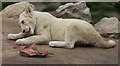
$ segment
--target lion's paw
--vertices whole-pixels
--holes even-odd
[[[50,47],[65,47],[66,45],[67,44],[63,41],[50,41],[49,44]]]
[[[16,39],[14,34],[8,34],[7,39],[14,40]]]
[[[25,45],[25,39],[19,39],[16,41],[16,45]]]
[[[50,47],[55,47],[57,43],[56,41],[50,41],[49,44]]]

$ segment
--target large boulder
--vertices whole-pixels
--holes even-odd
[[[102,18],[99,22],[94,25],[94,27],[102,36],[107,37],[119,38],[120,34],[119,36],[120,30],[119,27],[120,29],[119,24],[120,24],[119,20],[115,17],[111,17],[109,18],[106,17]]]
[[[19,15],[24,11],[27,6],[29,6],[33,8],[34,10],[34,5],[31,4],[27,2],[18,2],[20,3],[16,3],[8,6],[1,11],[0,14],[2,14],[2,17],[13,18],[17,19],[18,17],[19,19]]]
[[[56,11],[57,15],[55,16],[62,18],[73,18],[80,19],[84,20],[88,22],[92,22],[90,10],[87,6],[85,2],[80,2],[78,3],[67,3],[64,5],[59,6],[57,10]]]

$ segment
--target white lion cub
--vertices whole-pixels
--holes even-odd
[[[17,34],[10,34],[8,35],[8,39],[19,39],[16,42],[17,45],[22,45],[35,43],[36,44],[49,44],[49,46],[56,47],[73,48],[74,48],[75,43],[78,42],[86,44],[90,44],[94,46],[106,48],[110,48],[116,46],[115,42],[113,40],[105,41],[98,32],[94,29],[92,25],[85,21],[76,19],[67,19],[57,18],[46,12],[42,12],[32,11],[34,10],[30,7],[27,7],[25,11],[19,16],[19,23],[21,27],[22,30],[23,31]]]

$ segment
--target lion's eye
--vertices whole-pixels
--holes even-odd
[[[24,24],[24,20],[20,23]]]

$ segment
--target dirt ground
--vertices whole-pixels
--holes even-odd
[[[24,57],[20,56],[19,52],[20,48],[18,49],[13,49],[14,46],[16,46],[15,43],[15,41],[11,40],[7,40],[7,35],[10,33],[16,33],[20,32],[20,29],[18,25],[18,21],[14,19],[3,18],[2,25],[2,40],[3,38],[2,47],[2,52],[3,50],[2,59],[2,63],[5,64],[117,64],[118,62],[118,44],[116,47],[108,49],[97,48],[93,47],[76,46],[75,47],[74,49],[55,48],[50,47],[47,45],[36,45],[37,50],[42,51],[46,51],[51,52],[55,54],[54,56],[50,56],[46,58],[38,57]],[[116,41],[118,40],[113,39]]]

